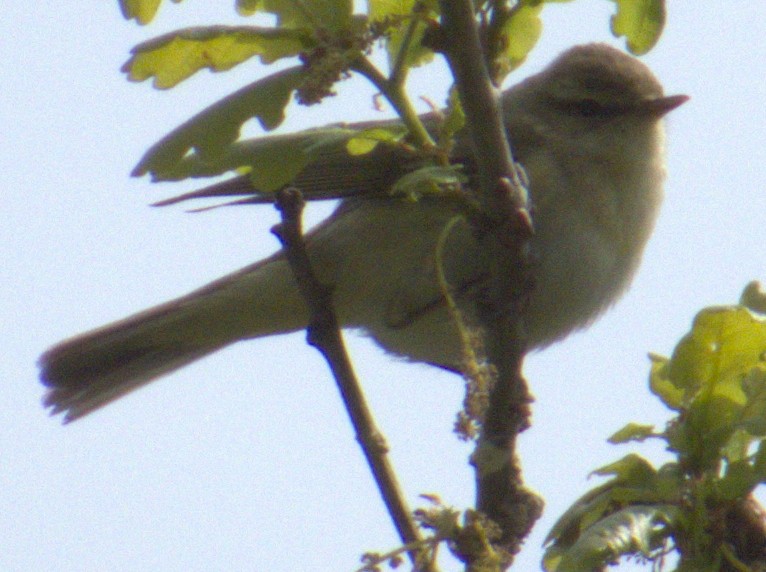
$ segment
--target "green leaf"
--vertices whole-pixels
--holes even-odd
[[[407,134],[407,130],[402,126],[393,126],[389,128],[377,127],[363,130],[358,132],[347,141],[347,150],[350,155],[363,155],[371,152],[381,143],[395,143],[401,140]]]
[[[447,107],[443,114],[443,118],[439,125],[439,132],[438,143],[440,147],[445,148],[453,142],[454,137],[465,125],[465,115],[456,86],[454,84],[450,89],[447,102]]]
[[[613,483],[609,482],[599,486],[587,492],[568,508],[564,513],[555,523],[544,540],[543,544],[547,545],[555,541],[559,543],[566,543],[568,538],[573,542],[581,531],[594,522],[602,518],[612,502],[610,496]]]
[[[634,555],[638,554],[648,556],[661,545],[662,540],[668,535],[677,515],[677,509],[669,504],[655,506],[631,506],[616,512],[599,521],[584,531],[573,545],[563,550],[555,544],[548,549],[544,557],[544,569],[549,572],[591,572],[614,562],[622,556]]]
[[[753,442],[753,436],[743,429],[735,429],[721,450],[721,456],[730,463],[736,462],[747,459],[750,446]]]
[[[506,39],[505,48],[503,55],[508,59],[504,68],[505,74],[523,63],[539,39],[542,31],[542,22],[539,16],[543,7],[542,3],[535,5],[528,3],[519,3],[512,11],[503,29],[503,33]]]
[[[684,392],[682,401],[685,412],[684,421],[668,429],[668,438],[671,446],[689,458],[692,464],[701,469],[713,469],[719,465],[726,450],[733,451],[735,433],[739,428],[758,436],[766,431],[766,376],[761,373],[766,365],[766,319],[740,306],[706,308],[697,314],[691,331],[678,343],[663,375],[672,386]]]
[[[723,477],[717,481],[717,491],[721,498],[728,500],[740,499],[749,495],[759,482],[759,476],[748,461],[743,460],[738,462],[729,464]]]
[[[603,476],[612,475],[622,484],[634,486],[640,486],[654,479],[657,473],[653,465],[644,458],[636,454],[630,454],[617,461],[596,469],[592,474]]]
[[[410,68],[417,67],[429,63],[433,60],[435,55],[433,51],[427,47],[423,46],[422,42],[426,29],[425,23],[419,22],[416,26],[411,41],[405,46],[404,42],[405,34],[405,30],[401,28],[394,29],[389,32],[386,44],[386,48],[388,55],[389,67],[393,68],[397,61],[401,61],[404,66]],[[402,49],[406,50],[403,54]]]
[[[154,180],[178,179],[178,174],[172,174],[184,157],[193,150],[204,160],[213,160],[226,154],[228,148],[238,137],[242,125],[251,118],[256,118],[267,131],[273,129],[283,121],[285,108],[293,91],[299,86],[303,76],[302,67],[292,67],[248,85],[207,108],[174,130],[150,148],[132,172],[133,177],[150,173]]]
[[[694,454],[694,461],[700,466],[717,466],[723,458],[731,463],[746,459],[753,442],[766,436],[766,366],[762,365],[753,368],[746,376],[732,378],[718,383],[709,391],[702,393],[692,402],[682,427],[689,443],[679,449]]]
[[[669,364],[668,378],[676,387],[684,390],[687,399],[692,397],[702,388],[711,389],[712,385],[724,383],[728,380],[742,377],[758,364],[763,362],[766,350],[766,319],[752,313],[745,308],[736,306],[713,307],[702,310],[695,318],[692,329],[681,341],[675,349]],[[743,403],[746,397],[734,387],[722,385],[718,392]]]
[[[766,482],[766,441],[761,441],[758,448],[753,460],[753,467],[755,471],[759,478],[760,482]]]
[[[226,71],[256,55],[266,65],[282,58],[296,55],[308,46],[309,40],[305,33],[295,30],[248,27],[213,26],[189,28],[178,30],[143,43],[133,48],[131,58],[121,67],[131,81],[143,81],[154,76],[154,87],[161,89],[171,88],[200,70],[206,68],[214,72]]]
[[[714,469],[720,465],[727,447],[736,433],[738,422],[743,406],[739,401],[741,397],[737,382],[733,381],[718,384],[713,392],[702,392],[693,400],[679,429],[682,433],[683,440],[674,442],[681,454],[689,458],[689,463],[699,469]]]
[[[250,158],[252,168],[249,173],[251,181],[257,189],[267,192],[276,191],[292,181],[305,167],[309,163],[309,159],[296,140],[282,140],[262,149],[260,153],[253,154]]]
[[[465,176],[459,172],[459,166],[454,165],[446,167],[429,165],[415,170],[401,177],[393,186],[390,191],[393,196],[405,196],[412,200],[419,200],[421,196],[459,190],[461,184],[467,181]]]
[[[737,426],[747,431],[750,435],[760,437],[766,437],[766,364],[759,364],[748,372],[742,381],[742,388],[746,397],[746,402],[741,412],[740,418]]]
[[[125,19],[135,19],[139,24],[144,25],[148,24],[154,17],[158,10],[161,0],[120,0],[119,3],[122,14]],[[173,0],[176,4],[183,0]]]
[[[209,177],[222,174],[228,171],[235,171],[241,174],[248,174],[255,189],[240,194],[257,196],[265,200],[273,200],[268,194],[273,192],[292,182],[301,171],[324,153],[333,153],[344,152],[348,140],[356,133],[352,129],[331,129],[312,130],[299,133],[251,139],[237,142],[228,147],[225,153],[212,159],[191,153],[183,158],[172,170],[165,173],[166,180],[176,180],[192,177]],[[190,198],[201,198],[197,192],[170,199],[160,204],[171,204]],[[306,189],[302,189],[308,201],[314,198]]]
[[[339,30],[348,27],[352,15],[353,1],[351,0],[236,0],[236,10],[240,15],[249,16],[259,12],[274,14],[277,20],[277,26],[283,28],[300,28],[334,30]]]
[[[410,16],[415,5],[415,0],[367,0],[368,13],[371,21],[381,23],[385,21],[403,19],[401,18]]]
[[[634,423],[630,423],[621,429],[608,438],[608,442],[615,444],[623,443],[631,441],[638,441],[640,442],[655,434],[653,425],[645,425]]]
[[[665,0],[614,0],[617,5],[617,13],[611,17],[611,31],[617,37],[626,36],[628,50],[637,55],[642,55],[648,52],[657,42],[662,32],[666,17]]]
[[[427,27],[427,21],[436,19],[438,14],[435,10],[435,3],[424,4],[419,0],[367,0],[370,24],[379,28],[386,38],[386,49],[390,69],[399,61],[406,67],[416,67],[429,62],[434,58],[434,52],[422,45],[422,40]],[[414,12],[416,6],[422,10],[419,14]]]
[[[669,358],[655,354],[650,354],[649,357],[651,361],[650,380],[650,388],[653,393],[659,397],[668,408],[677,411],[683,408],[685,392],[682,388],[677,387],[669,378]]]
[[[586,493],[572,505],[556,522],[544,541],[545,546],[554,542],[561,548],[571,546],[588,527],[602,519],[608,514],[618,509],[637,504],[646,505],[677,502],[682,496],[682,488],[685,482],[685,477],[677,463],[666,463],[657,471],[643,459],[635,455],[630,455],[619,461],[602,469],[602,474],[616,474],[616,477]]]
[[[253,185],[260,190],[268,192],[277,190],[294,180],[297,175],[308,165],[312,163],[321,153],[329,148],[343,148],[353,132],[345,129],[310,131],[295,135],[280,137],[276,145],[263,145],[257,153],[253,147],[249,147],[249,152],[245,153],[243,158],[247,158],[247,163],[251,168],[250,175]],[[311,195],[305,190],[307,200],[311,200]],[[264,140],[254,140],[253,143],[259,143]],[[247,148],[246,143],[243,147]]]
[[[297,137],[276,137],[235,143],[225,154],[212,160],[200,158],[198,154],[191,154],[183,159],[172,172],[166,174],[169,179],[178,180],[191,177],[206,177],[218,175],[230,171],[248,174],[254,186],[261,192],[273,192],[291,182],[308,164],[308,158],[304,152],[305,142]]]

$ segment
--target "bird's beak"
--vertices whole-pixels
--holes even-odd
[[[641,104],[642,110],[648,115],[658,118],[662,117],[671,111],[675,109],[690,99],[688,95],[672,95],[649,100],[646,101]]]

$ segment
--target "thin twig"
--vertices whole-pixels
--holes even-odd
[[[479,198],[485,221],[475,226],[490,265],[490,280],[479,311],[479,317],[486,331],[486,355],[499,372],[497,382],[491,393],[483,430],[473,458],[477,474],[477,507],[499,525],[502,531],[501,545],[509,554],[508,565],[541,512],[542,501],[524,487],[516,451],[516,438],[529,424],[531,398],[521,371],[526,345],[523,312],[533,284],[526,246],[533,229],[521,177],[512,158],[498,98],[486,68],[487,56],[483,53],[471,0],[440,0],[443,36],[460,40],[447,43],[445,53],[456,82],[477,161],[480,186]]]
[[[392,82],[387,78],[365,57],[360,57],[352,64],[351,69],[362,75],[373,84],[394,108],[413,138],[418,147],[422,149],[429,149],[435,146],[434,142],[417,113],[400,82]]]
[[[410,18],[411,19],[406,29],[398,50],[395,60],[389,75],[389,82],[393,84],[404,85],[410,67],[406,61],[409,50],[415,37],[415,33],[421,21],[421,17],[423,13],[427,9],[423,2],[419,1],[413,7]]]
[[[281,213],[282,221],[271,230],[281,242],[299,288],[309,307],[311,317],[307,332],[308,343],[318,349],[326,359],[335,378],[354,428],[357,438],[399,535],[404,544],[416,543],[422,539],[387,456],[388,448],[382,433],[377,428],[347,354],[333,307],[331,289],[319,281],[312,268],[302,233],[301,214],[305,203],[299,190],[289,187],[277,193],[276,204]],[[416,570],[428,571],[432,570],[430,563],[422,563],[417,550],[411,550],[409,554]]]

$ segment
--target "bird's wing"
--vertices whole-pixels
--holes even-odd
[[[398,143],[380,142],[372,151],[362,154],[350,154],[345,143],[355,134],[372,129],[402,129],[400,121],[390,121],[332,125],[324,128],[292,134],[265,137],[240,143],[241,147],[236,153],[241,155],[250,149],[274,162],[280,162],[279,149],[284,148],[305,152],[308,163],[287,182],[302,191],[306,200],[336,199],[360,195],[384,195],[404,175],[428,162],[406,147]],[[197,190],[157,202],[154,206],[164,206],[197,199],[232,197],[243,197],[224,204],[249,204],[270,203],[274,202],[274,189],[262,189],[257,187],[251,175],[241,175]],[[423,117],[424,123],[433,129],[438,121],[434,113]],[[456,161],[461,161],[466,154],[459,143],[456,147]],[[285,163],[289,163],[294,157],[284,157]]]
[[[392,281],[392,294],[385,310],[384,319],[387,326],[394,329],[404,329],[432,311],[443,309],[449,296],[460,307],[465,300],[473,299],[476,290],[481,288],[487,276],[487,266],[469,222],[465,217],[456,213],[453,219],[446,220],[440,237],[435,245],[433,255],[423,260],[412,259],[412,267],[403,272]],[[468,310],[464,306],[461,311]]]

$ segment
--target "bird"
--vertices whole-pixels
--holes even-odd
[[[498,95],[514,159],[525,169],[535,229],[529,241],[534,282],[524,314],[528,348],[541,349],[592,323],[624,293],[636,271],[660,210],[665,174],[663,117],[689,99],[684,95],[665,95],[659,81],[644,63],[604,43],[571,47],[544,69]],[[289,184],[306,192],[361,191],[341,201],[333,213],[305,236],[309,258],[320,281],[331,287],[333,304],[340,326],[364,331],[390,354],[460,372],[463,352],[458,324],[445,302],[444,279],[460,308],[470,316],[487,278],[488,264],[465,212],[465,201],[449,193],[425,193],[415,200],[388,195],[385,191],[416,167],[400,146],[379,145],[370,153],[353,156],[336,150],[318,154]],[[307,328],[310,316],[283,252],[277,253],[180,297],[56,344],[39,357],[40,379],[47,389],[43,404],[68,423],[98,409],[156,379],[234,343]],[[470,187],[475,175],[475,154],[465,129],[457,133],[449,161],[461,165]],[[247,176],[236,176],[196,196],[258,191]],[[368,123],[347,125],[348,129],[370,128]]]

